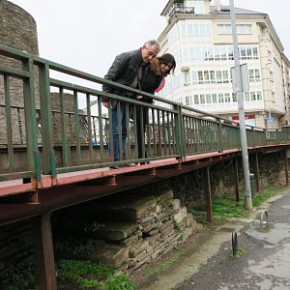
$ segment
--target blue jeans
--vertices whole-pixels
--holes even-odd
[[[117,107],[116,109],[112,109],[112,125],[113,145],[114,161],[120,161],[120,157],[119,130],[118,118],[118,114]],[[125,106],[121,104],[120,108],[121,120],[120,124],[121,126],[121,135],[122,150],[123,158],[125,158],[126,142],[127,135],[126,120],[126,113]]]

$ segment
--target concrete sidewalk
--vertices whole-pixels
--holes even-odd
[[[200,271],[201,267],[204,268],[210,262],[212,258],[219,254],[224,256],[224,253],[219,253],[222,245],[228,244],[226,247],[227,255],[230,256],[231,246],[231,232],[234,231],[238,233],[238,236],[250,227],[255,228],[260,228],[260,220],[259,218],[262,212],[269,209],[273,203],[286,196],[289,200],[290,205],[290,195],[288,190],[276,195],[263,204],[257,209],[253,210],[249,218],[234,220],[215,229],[212,236],[206,240],[203,244],[199,245],[193,253],[181,261],[178,265],[174,266],[174,270],[159,274],[156,278],[155,282],[149,286],[142,288],[137,288],[141,290],[161,290],[178,289],[195,289],[250,289],[252,290],[256,288],[211,288],[207,285],[213,285],[214,283],[208,279],[207,283],[199,288],[195,288],[197,284],[193,281],[187,281]],[[211,275],[208,270],[206,275],[212,276]],[[257,289],[269,289],[267,288],[257,288]],[[217,285],[212,287],[218,287]],[[281,288],[276,288],[280,290]]]

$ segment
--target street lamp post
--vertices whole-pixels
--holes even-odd
[[[242,76],[240,63],[239,58],[239,52],[237,36],[235,16],[234,0],[230,0],[230,10],[232,31],[233,41],[234,54],[235,68],[235,72],[237,88],[237,94],[239,117],[239,121],[240,133],[241,145],[243,164],[244,175],[245,187],[245,208],[249,210],[252,209],[252,202],[250,181],[250,177],[248,156],[247,139],[245,122],[244,105],[244,101],[242,83]]]

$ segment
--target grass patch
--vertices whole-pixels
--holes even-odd
[[[62,283],[70,283],[72,282],[83,288],[88,288],[98,286],[102,286],[104,281],[114,273],[114,269],[110,267],[107,267],[103,265],[89,261],[79,260],[69,260],[63,259],[58,261],[57,266],[57,274],[58,280]]]
[[[244,201],[235,202],[235,198],[227,198],[221,197],[223,198],[213,198],[212,203],[213,218],[215,222],[221,223],[226,221],[227,219],[236,218],[243,218],[248,216],[249,211],[245,209]],[[282,191],[286,187],[278,186],[271,186],[266,188],[260,193],[255,195],[255,196],[252,200],[253,207],[259,207],[262,203],[276,194]],[[192,213],[197,222],[208,226],[207,217],[206,206],[205,201],[197,203],[193,206],[188,209],[188,212]]]
[[[230,218],[242,218],[247,216],[247,212],[244,207],[244,202],[240,201],[236,203],[235,199],[229,198],[217,198],[212,201],[212,206],[214,218],[221,220],[224,220]]]
[[[256,196],[252,199],[252,203],[254,207],[258,207],[265,201],[283,190],[286,187],[278,186],[274,186],[276,187],[270,186],[272,187],[268,187],[262,191],[262,193],[255,195]]]
[[[173,265],[178,262],[181,261],[184,256],[185,255],[183,255],[179,253],[170,259],[167,260],[162,263],[156,267],[153,267],[147,270],[147,274],[148,276],[152,276],[168,269]]]
[[[227,219],[234,218],[241,218],[246,217],[248,213],[247,211],[244,207],[244,202],[240,201],[241,202],[236,202],[235,199],[231,198],[213,198],[212,203],[213,217],[215,221],[223,222]],[[205,203],[203,206],[199,204],[197,207],[191,207],[188,211],[193,214],[197,222],[204,224],[208,224],[207,220],[207,215]]]
[[[10,290],[25,289],[30,289],[35,288],[36,281],[35,272],[36,272],[35,263],[33,260],[29,260],[16,266],[15,268],[11,269],[11,271],[7,271],[1,278],[2,278],[0,282],[0,289]]]
[[[105,266],[101,264],[89,261],[79,260],[69,260],[63,259],[58,261],[57,266],[57,275],[58,281],[62,284],[67,284],[71,285],[72,283],[81,289],[90,289],[88,288],[107,290],[132,290],[136,289],[134,282],[127,276],[123,274],[115,275],[115,269],[111,267]]]
[[[108,281],[105,289],[108,290],[135,290],[136,288],[136,284],[125,275],[122,274],[120,275],[110,277]]]
[[[233,258],[240,258],[245,255],[245,249],[241,247],[240,246],[237,250],[237,252],[235,256],[234,256],[232,252],[230,255],[230,257]]]

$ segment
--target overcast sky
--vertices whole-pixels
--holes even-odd
[[[148,39],[157,38],[166,26],[166,21],[164,17],[159,15],[169,0],[54,0],[9,0],[24,9],[33,16],[37,24],[40,56],[47,59],[102,77],[107,71],[116,55],[122,52],[138,48]],[[290,0],[234,0],[236,7],[268,13],[284,47],[286,56],[290,59],[290,47],[289,32],[290,22],[289,18]],[[222,0],[222,4],[229,5],[229,0]]]

